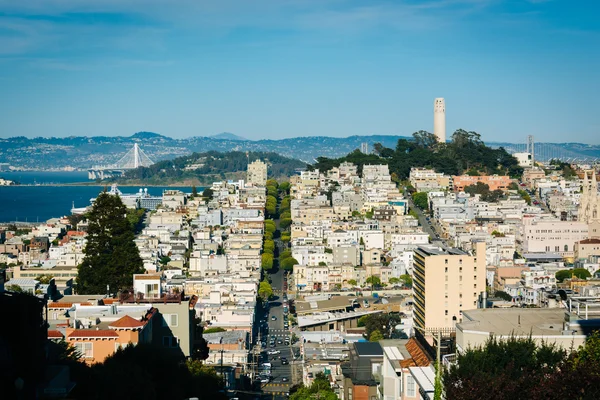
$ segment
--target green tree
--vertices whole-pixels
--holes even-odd
[[[196,186],[194,185],[193,184],[192,189],[191,195],[192,199],[198,196],[198,192]]]
[[[496,230],[492,231],[491,235],[495,237],[505,237],[505,234],[500,232]]]
[[[458,353],[457,363],[450,366],[449,370],[444,370],[443,381],[446,398],[471,400],[486,398],[490,398],[490,393],[494,393],[494,399],[529,399],[538,397],[535,393],[548,379],[552,375],[560,370],[566,358],[566,352],[553,344],[543,343],[539,345],[530,337],[522,339],[513,337],[504,340],[490,337],[483,347],[469,349]],[[561,398],[552,396],[550,398]]]
[[[164,256],[160,258],[159,263],[164,266],[168,264],[171,260],[172,259],[168,256]]]
[[[276,226],[274,222],[269,220],[268,220],[266,221],[265,222],[265,232],[267,232],[273,234],[276,230]]]
[[[287,182],[282,182],[278,187],[279,192],[287,195],[288,194],[289,194],[291,186],[290,182],[289,182],[285,181]]]
[[[322,400],[337,400],[338,398],[332,389],[328,379],[322,372],[316,374],[310,387],[301,386],[296,392],[290,394],[290,400],[313,400],[317,399]]]
[[[367,277],[366,282],[367,284],[371,285],[372,289],[375,286],[380,286],[381,284],[381,279],[377,276],[372,275],[372,276]]]
[[[285,219],[281,219],[280,222],[280,227],[283,229],[287,229],[291,226],[292,222],[292,219],[287,218]]]
[[[290,258],[286,258],[280,261],[280,264],[283,269],[287,271],[292,271],[294,266],[294,265],[298,265],[298,261],[295,258],[291,257]]]
[[[283,198],[280,205],[280,212],[289,211],[291,208],[291,198],[288,196],[287,196]],[[290,216],[291,218],[291,215]]]
[[[269,253],[263,253],[261,257],[261,266],[264,270],[268,272],[269,271],[273,268],[273,255]]]
[[[203,334],[218,333],[222,332],[226,332],[226,329],[225,329],[221,327],[215,327],[211,328],[208,328],[203,330]]]
[[[5,286],[5,290],[17,293],[22,293],[24,292],[20,285],[14,284],[9,284]]]
[[[274,254],[275,246],[275,244],[273,240],[265,240],[263,244],[263,252],[266,253]]]
[[[412,195],[412,198],[415,205],[416,206],[423,210],[427,210],[428,208],[428,202],[427,193],[425,192],[417,192]]]
[[[433,150],[437,146],[438,142],[437,137],[433,134],[423,130],[413,133],[413,138],[416,145],[425,149]]]
[[[287,258],[291,258],[292,256],[292,254],[290,250],[285,250],[281,252],[279,256],[280,260],[286,259]]]
[[[357,281],[353,279],[351,279],[346,282],[353,287],[356,287],[357,285]]]
[[[395,330],[395,326],[401,323],[400,315],[397,313],[380,313],[378,314],[368,314],[364,321],[365,331],[365,337],[370,339],[373,332],[378,331],[381,333],[384,339],[398,338],[397,334]]]
[[[494,293],[495,297],[496,297],[500,298],[506,301],[512,301],[513,299],[513,297],[509,294],[503,291],[497,291]]]
[[[212,200],[214,196],[214,192],[213,189],[209,188],[203,189],[202,196],[204,200],[204,201],[208,201]]]
[[[105,192],[97,197],[88,218],[87,243],[84,250],[85,256],[78,268],[77,291],[81,294],[94,294],[105,293],[108,285],[110,290],[114,292],[121,289],[131,288],[133,280],[133,274],[144,273],[143,263],[134,240],[134,231],[125,216],[127,211],[119,196],[111,195]]]
[[[274,179],[268,179],[266,182],[266,186],[271,186],[276,188],[277,189],[279,185],[278,186],[278,182]]]
[[[51,280],[52,278],[53,280],[54,276],[50,274],[42,274],[35,278],[41,284],[49,284]]]
[[[393,278],[389,278],[388,282],[392,285],[395,285],[400,283],[400,279],[396,277],[391,277]]]
[[[369,341],[373,342],[377,342],[384,339],[383,335],[379,330],[375,330],[370,334],[369,339]]]
[[[574,276],[580,279],[586,279],[592,276],[591,275],[586,269],[582,268],[577,268],[573,269],[565,270],[560,270],[556,272],[555,276],[557,280],[557,281],[562,282],[566,279],[570,279],[573,275]]]
[[[272,288],[270,284],[267,280],[264,280],[260,282],[258,292],[259,296],[265,301],[269,299],[273,294],[273,292]]]
[[[412,287],[413,280],[410,274],[404,274],[400,276],[400,281],[401,279],[402,283],[408,287]]]
[[[283,232],[281,235],[280,240],[283,242],[289,242],[291,241],[291,237],[290,233],[286,232]]]

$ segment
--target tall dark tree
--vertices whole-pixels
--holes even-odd
[[[421,130],[412,134],[416,145],[423,148],[428,149],[434,149],[438,142],[437,137],[433,134],[423,130]]]
[[[133,274],[144,272],[142,260],[134,240],[134,231],[126,216],[127,210],[120,197],[104,192],[97,197],[88,217],[89,226],[86,246],[84,250],[85,256],[83,261],[78,268],[77,291],[82,294],[94,294],[105,293],[109,284],[109,291],[115,292],[120,289],[132,287]]]

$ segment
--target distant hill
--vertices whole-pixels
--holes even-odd
[[[317,157],[339,158],[361,147],[361,143],[367,143],[371,150],[376,142],[386,147],[394,149],[398,141],[407,136],[386,135],[352,136],[343,138],[321,136],[301,137],[276,140],[246,140],[236,135],[224,133],[211,137],[195,137],[183,139],[174,139],[154,132],[139,132],[127,137],[118,136],[84,137],[45,138],[41,137],[33,138],[19,137],[0,139],[0,162],[5,162],[15,167],[37,169],[72,167],[85,169],[99,165],[108,165],[117,162],[136,142],[153,161],[168,160],[198,152],[214,151],[225,152],[233,151],[272,152],[309,163],[313,163]],[[600,146],[575,143],[556,144],[536,143],[536,155],[538,159],[562,153],[574,158],[600,158]],[[508,151],[515,150],[523,151],[524,144],[496,143],[487,143],[493,147],[504,146]]]
[[[234,141],[247,141],[248,139],[242,137],[228,132],[224,132],[222,133],[210,136],[211,138],[218,139]]]
[[[121,183],[130,184],[164,185],[169,184],[196,185],[208,185],[215,181],[228,179],[237,180],[246,178],[247,167],[248,163],[260,159],[268,164],[268,178],[285,179],[294,174],[296,169],[308,167],[305,163],[270,152],[242,152],[238,151],[224,152],[208,151],[210,152],[197,153],[169,160],[160,161],[149,167],[143,167],[127,171],[124,178],[116,180]]]

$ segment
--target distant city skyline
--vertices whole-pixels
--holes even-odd
[[[600,55],[594,50],[600,42],[599,3],[558,0],[409,0],[387,1],[301,0],[211,1],[173,0],[29,0],[25,2],[0,1],[0,137],[27,136],[128,136],[144,130],[175,138],[214,135],[225,131],[253,140],[313,136],[347,136],[380,134],[408,136],[421,129],[433,132],[432,101],[442,96],[449,106],[446,115],[446,138],[459,128],[480,132],[484,141],[524,143],[530,133],[539,142],[565,142],[600,143],[600,123],[596,116]]]

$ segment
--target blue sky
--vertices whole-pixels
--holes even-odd
[[[130,135],[138,131],[153,131],[173,137],[205,136],[227,131],[252,139],[317,135],[340,136],[375,134],[409,135],[418,129],[432,130],[434,97],[445,97],[448,134],[459,128],[478,131],[486,141],[525,142],[526,135],[534,134],[537,141],[600,143],[599,95],[600,91],[600,2],[595,0],[235,0],[0,0],[0,137],[21,136]]]

